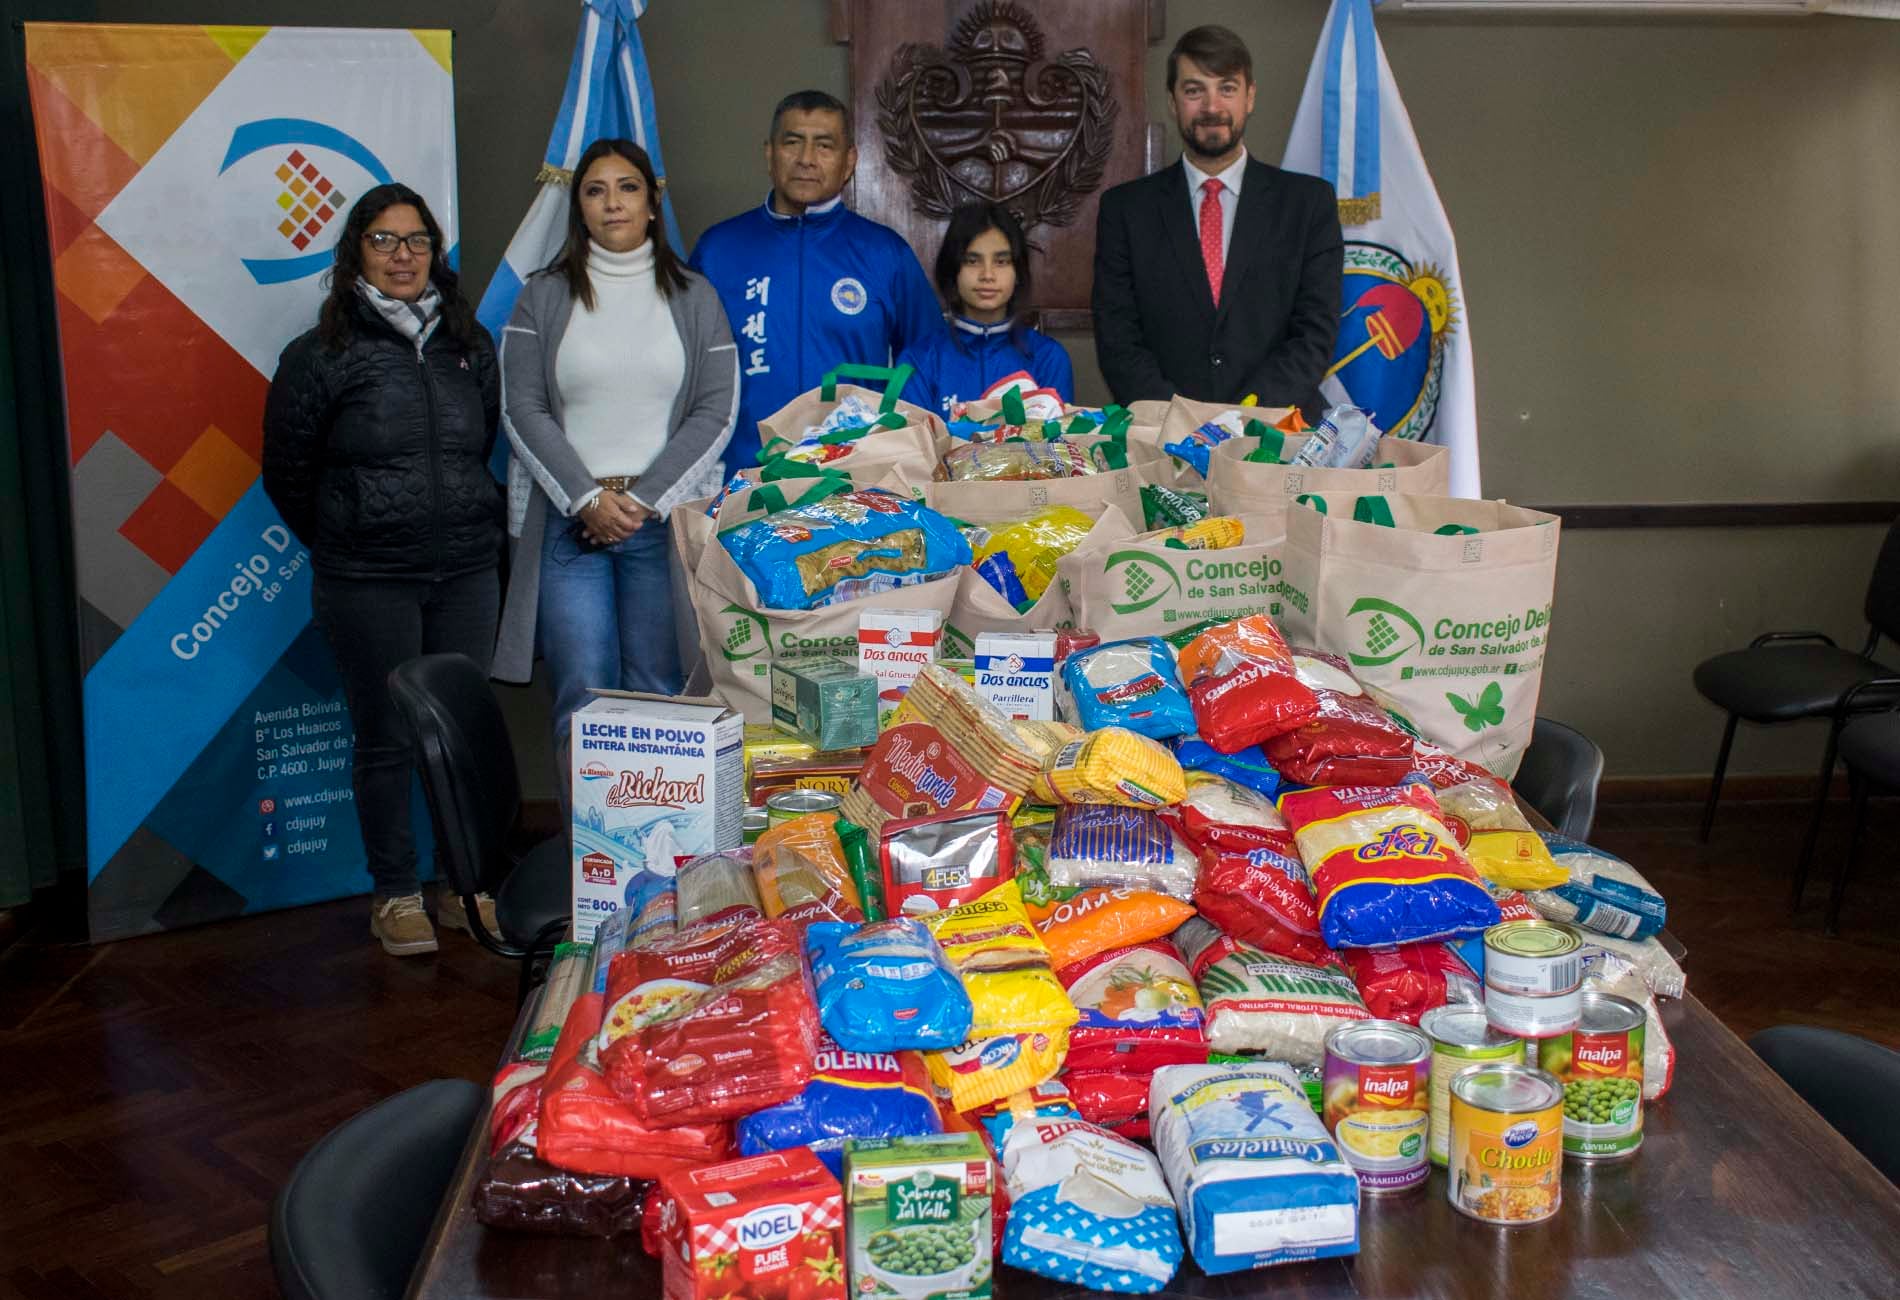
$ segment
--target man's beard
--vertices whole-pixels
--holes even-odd
[[[1229,152],[1239,140],[1245,121],[1238,125],[1226,120],[1211,121],[1201,117],[1180,132],[1188,150],[1196,156],[1206,158],[1217,158]],[[1204,128],[1220,133],[1216,138],[1219,142],[1211,148],[1203,145],[1198,138]]]

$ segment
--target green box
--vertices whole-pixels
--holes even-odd
[[[992,1199],[997,1172],[979,1136],[969,1133],[847,1141],[844,1153],[844,1187],[849,1259],[849,1294],[857,1300],[985,1300],[992,1295]]]
[[[874,676],[859,671],[854,661],[835,657],[811,657],[773,662],[770,673],[773,724],[824,751],[851,749],[874,745],[878,736],[878,683]]]

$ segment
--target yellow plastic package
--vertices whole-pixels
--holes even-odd
[[[972,1038],[957,1048],[923,1053],[930,1079],[940,1094],[946,1095],[955,1111],[968,1112],[1047,1082],[1058,1074],[1068,1051],[1067,1029]]]
[[[1149,738],[1123,728],[1107,727],[1090,733],[1064,746],[1049,759],[1035,790],[1035,798],[1066,804],[1099,804],[1150,809],[1177,803],[1187,797],[1185,778],[1179,762],[1166,748]]]
[[[1569,871],[1550,854],[1541,837],[1529,826],[1508,790],[1498,782],[1479,779],[1464,782],[1436,791],[1447,824],[1456,832],[1462,826],[1470,835],[1464,852],[1475,869],[1489,881],[1512,890],[1544,890],[1569,882]]]
[[[1095,522],[1086,514],[1069,506],[1050,506],[1020,521],[991,527],[988,539],[977,547],[973,563],[979,565],[999,552],[1007,555],[1028,599],[1039,600],[1056,574],[1057,562],[1076,548],[1086,537]]]
[[[1184,549],[1199,550],[1225,549],[1243,544],[1245,537],[1244,525],[1240,519],[1229,516],[1214,516],[1189,524],[1168,527],[1142,536],[1139,540],[1147,543],[1178,546]]]
[[[1012,879],[969,902],[921,917],[961,976],[973,1007],[971,1041],[1003,1035],[1067,1030],[1080,1016],[1052,970],[1050,955],[1024,906],[1018,885]]]

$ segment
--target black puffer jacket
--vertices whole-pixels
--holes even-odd
[[[414,345],[361,303],[354,303],[353,340],[341,353],[328,350],[314,329],[286,346],[270,388],[264,419],[263,486],[285,521],[309,549],[316,569],[340,577],[413,578],[450,577],[497,565],[503,549],[505,510],[502,491],[486,466],[499,418],[499,377],[492,340],[479,325],[466,349],[438,326],[418,359]]]

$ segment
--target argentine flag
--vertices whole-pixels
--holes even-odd
[[[1391,435],[1445,445],[1451,452],[1451,493],[1472,498],[1480,496],[1480,469],[1470,324],[1453,236],[1375,29],[1371,0],[1333,0],[1281,163],[1285,169],[1324,177],[1336,187],[1345,242],[1341,323],[1334,361],[1320,388],[1330,402],[1348,402],[1372,412],[1374,424]]]

